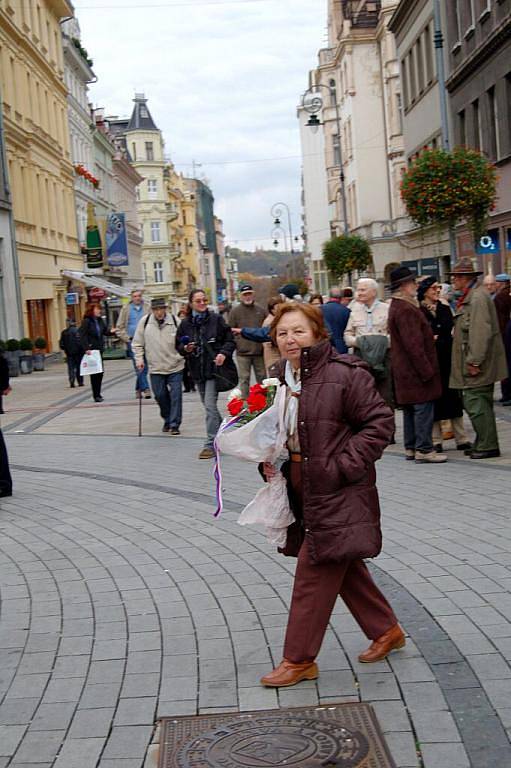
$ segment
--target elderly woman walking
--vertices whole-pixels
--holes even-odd
[[[296,520],[289,529],[284,554],[298,557],[294,586],[282,661],[277,668],[262,678],[261,683],[269,687],[282,687],[318,677],[317,657],[337,596],[341,596],[361,628],[372,643],[359,657],[360,662],[373,662],[383,659],[393,650],[405,646],[405,636],[390,605],[374,583],[363,559],[377,556],[381,549],[380,513],[376,486],[375,461],[380,458],[391,437],[393,429],[393,414],[376,390],[371,376],[362,361],[337,354],[330,343],[321,312],[314,306],[290,303],[278,306],[270,331],[283,358],[278,370],[282,386],[287,386],[286,424],[288,431],[289,460],[281,468],[287,478],[290,501]],[[261,468],[266,478],[273,476],[277,468],[265,463]]]

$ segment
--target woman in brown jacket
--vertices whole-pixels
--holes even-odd
[[[338,354],[330,343],[321,312],[308,304],[285,303],[277,308],[270,332],[283,358],[278,371],[282,384],[288,391],[286,413],[289,459],[281,471],[287,476],[290,499],[296,521],[289,529],[284,554],[298,556],[294,587],[282,663],[260,681],[265,686],[282,687],[317,678],[319,669],[315,663],[337,596],[342,597],[367,637],[373,641],[369,649],[359,656],[361,662],[373,662],[385,658],[390,651],[405,646],[405,637],[390,606],[373,581],[363,559],[377,556],[381,549],[380,515],[374,464],[389,442],[393,431],[393,415],[376,390],[372,377],[361,360]],[[263,464],[263,471],[267,479],[277,471],[273,465]]]

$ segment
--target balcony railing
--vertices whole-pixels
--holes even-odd
[[[381,8],[381,0],[343,0],[342,4],[344,17],[351,22],[352,27],[357,28],[374,28],[377,26]]]

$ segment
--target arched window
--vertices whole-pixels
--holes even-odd
[[[330,95],[330,105],[335,107],[337,99],[336,90],[336,83],[334,79],[330,79],[329,81]]]

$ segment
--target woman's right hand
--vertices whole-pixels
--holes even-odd
[[[267,462],[263,462],[263,472],[267,480],[269,480],[274,477],[277,473],[277,469],[276,468],[273,464]]]
[[[190,353],[195,349],[196,345],[196,343],[195,342],[191,342],[184,346],[184,348],[185,352]]]

